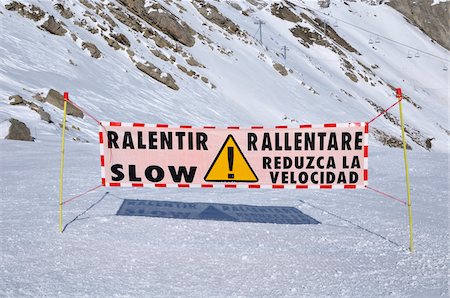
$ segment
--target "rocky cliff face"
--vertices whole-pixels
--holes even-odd
[[[401,13],[412,23],[424,31],[429,36],[446,49],[450,49],[450,26],[449,22],[450,18],[449,12],[450,2],[442,2],[432,5],[433,0],[391,0],[387,4]]]

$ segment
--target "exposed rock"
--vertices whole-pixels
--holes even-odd
[[[24,105],[25,103],[23,99],[20,95],[14,95],[9,97],[10,103],[10,105]]]
[[[101,57],[101,52],[96,46],[96,45],[90,42],[83,42],[82,44],[82,48],[83,50],[86,49],[90,52],[91,56],[92,57],[97,59]]]
[[[50,89],[45,99],[46,101],[47,102],[62,110],[63,110],[64,104],[64,97],[57,91],[53,89]],[[81,118],[85,117],[84,116],[83,112],[69,102],[67,102],[67,114],[70,115]]]
[[[449,18],[450,2],[442,2],[432,5],[433,0],[423,0],[419,1],[403,0],[391,0],[387,4],[401,13],[413,24],[421,29],[429,36],[435,40],[446,49],[450,50],[450,33]]]
[[[151,20],[151,24],[158,28],[163,32],[170,36],[175,40],[178,41],[184,45],[191,47],[195,44],[195,40],[193,36],[193,30],[183,22],[181,25],[173,15],[166,13],[161,13],[153,11],[148,14],[149,20]]]
[[[398,148],[403,148],[403,144],[402,140],[386,133],[373,127],[371,129],[376,140],[389,147]],[[411,150],[413,148],[408,144],[406,144],[406,146],[407,150]]]
[[[52,34],[60,36],[64,35],[67,31],[62,25],[61,23],[56,21],[54,17],[50,15],[48,19],[40,27]]]
[[[143,32],[143,27],[139,21],[134,17],[124,12],[119,8],[111,4],[107,4],[110,11],[115,17],[118,20],[129,27],[133,30],[139,32]]]
[[[235,1],[231,1],[230,3],[229,1],[229,5],[235,9],[239,11],[242,11],[242,7],[236,2]]]
[[[41,102],[45,102],[45,98],[41,95],[43,95],[43,93],[37,93],[31,97],[33,97],[33,98]]]
[[[434,138],[427,138],[425,141],[426,149],[430,150],[432,147],[432,140],[434,140]]]
[[[27,6],[19,2],[15,1],[5,5],[5,8],[10,11],[14,11],[18,12],[21,16],[28,18],[34,21],[38,21],[42,19],[45,15],[45,13],[42,9],[35,5]]]
[[[174,90],[179,90],[179,87],[177,86],[175,81],[171,75],[166,73],[163,74],[161,70],[149,62],[145,64],[139,62],[136,65],[137,68],[154,79],[164,84],[170,88]]]
[[[45,112],[43,108],[36,105],[37,104],[31,103],[30,102],[29,108],[34,111],[40,115],[41,119],[42,120],[48,123],[53,123],[53,121],[52,121],[49,113]]]
[[[188,72],[187,68],[182,65],[178,64],[177,65],[176,64],[177,68],[181,70],[182,72],[187,73]]]
[[[95,10],[95,6],[88,0],[80,0],[80,4],[81,3],[85,6],[90,9]]]
[[[9,132],[5,139],[15,140],[28,141],[34,141],[34,139],[31,135],[30,129],[26,126],[26,124],[16,119],[12,118],[8,120],[11,124],[9,128]]]
[[[158,35],[156,35],[151,38],[155,41],[155,43],[156,45],[161,48],[173,48],[173,45],[165,39]]]
[[[281,19],[296,23],[300,21],[301,20],[299,16],[294,13],[287,7],[282,3],[273,3],[271,7],[271,13],[275,16]]]
[[[208,78],[203,76],[202,75],[201,79],[204,83],[208,84],[209,82]]]
[[[198,62],[194,57],[190,56],[186,61],[190,66],[200,67],[201,68],[205,68],[205,66]]]
[[[111,17],[107,14],[103,12],[100,12],[99,15],[101,17],[106,21],[108,22],[111,27],[116,27],[117,25]]]
[[[60,14],[60,15],[66,19],[68,19],[72,18],[74,14],[72,12],[69,8],[64,7],[64,5],[60,3],[58,3],[54,5],[54,7]]]
[[[318,3],[321,8],[328,8],[330,5],[330,0],[318,0]]]
[[[430,150],[430,148],[428,148],[427,142],[430,138],[423,136],[421,132],[413,127],[412,128],[409,124],[405,123],[404,125],[405,133],[409,136],[411,140],[417,144],[425,149]],[[400,128],[400,120],[394,115],[389,112],[385,112],[382,116],[393,124]],[[384,109],[380,106],[375,103],[371,100],[367,98],[365,98],[366,101],[375,108],[378,113],[380,113],[384,111]]]
[[[206,19],[222,28],[231,34],[240,34],[240,27],[228,18],[222,15],[215,6],[202,0],[196,0],[193,4],[202,16],[206,18]]]
[[[150,49],[151,52],[157,57],[164,61],[168,61],[170,59],[160,51],[155,49]]]
[[[325,46],[328,45],[328,42],[324,41],[322,37],[318,32],[312,31],[308,28],[297,25],[295,27],[290,29],[290,30],[295,37],[299,38],[303,41],[302,44],[308,48],[314,43]]]
[[[246,1],[259,9],[262,9],[268,5],[267,3],[261,0],[248,0]]]
[[[126,46],[129,47],[130,47],[131,44],[130,44],[129,40],[124,34],[120,33],[116,35],[112,35],[112,36],[115,40],[121,44]]]
[[[116,50],[122,49],[122,48],[117,41],[104,35],[103,38],[107,41],[108,45]]]
[[[345,75],[354,82],[356,82],[354,83],[358,82],[358,78],[357,77],[353,72],[349,71],[348,71],[344,73],[346,74]]]
[[[195,44],[195,40],[193,36],[195,32],[185,23],[178,20],[178,18],[167,10],[163,8],[160,4],[155,4],[151,7],[156,10],[148,12],[145,6],[145,0],[117,0],[149,24],[157,28],[175,40],[191,48]]]
[[[274,63],[273,65],[274,69],[278,71],[282,76],[287,76],[288,74],[288,73],[285,67],[279,63]]]
[[[347,50],[351,52],[359,54],[359,52],[354,48],[334,30],[332,26],[330,26],[327,24],[326,28],[326,32],[324,32],[325,35]],[[320,19],[317,18],[314,20],[318,27],[319,29],[320,27],[323,31],[324,26],[324,22]]]
[[[127,49],[126,51],[129,57],[131,58],[135,56],[134,50],[133,52],[131,49]]]

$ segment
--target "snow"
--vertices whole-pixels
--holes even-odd
[[[431,5],[434,5],[442,3],[449,2],[450,0],[433,0]]]
[[[383,39],[378,44],[368,45],[370,34],[340,22],[333,28],[362,54],[344,53],[357,71],[363,71],[357,60],[371,68],[375,75],[365,74],[371,81],[354,83],[343,74],[341,58],[335,53],[317,44],[305,49],[289,30],[295,25],[272,16],[269,7],[260,10],[247,3],[239,3],[244,9],[251,7],[256,11],[248,18],[223,1],[210,2],[248,33],[248,43],[226,34],[215,25],[201,25],[206,21],[188,1],[178,2],[187,9],[181,14],[175,5],[162,4],[197,31],[214,41],[211,47],[197,39],[194,48],[186,48],[205,68],[189,67],[180,53],[162,50],[165,55],[176,57],[176,62],[208,78],[217,88],[186,76],[176,66],[153,56],[149,50],[154,44],[118,22],[118,30],[130,40],[137,61],[148,61],[174,77],[181,90],[175,92],[138,71],[125,52],[112,50],[99,34],[94,35],[64,19],[67,28],[79,37],[76,43],[68,36],[54,36],[37,28],[34,22],[4,8],[8,0],[0,0],[0,170],[1,223],[0,296],[192,296],[313,297],[336,296],[357,297],[404,296],[431,297],[448,296],[448,270],[449,104],[449,74],[442,69],[444,61],[433,56],[448,58],[448,51],[434,43],[418,29],[408,24],[398,12],[384,5],[372,6],[358,2],[334,2],[322,12],[330,14],[329,23],[334,24],[334,17],[430,53],[409,59],[405,48]],[[405,123],[433,140],[430,153],[407,137],[414,150],[409,151],[414,227],[415,253],[409,253],[408,219],[406,206],[368,190],[318,190],[314,191],[218,189],[204,190],[102,188],[64,205],[64,233],[58,233],[58,190],[61,110],[31,98],[36,93],[47,94],[49,88],[70,92],[70,98],[100,120],[111,121],[225,126],[232,125],[244,126],[365,121],[379,114],[364,99],[368,99],[385,108],[395,102],[395,94],[385,83],[401,88],[421,109],[404,102]],[[115,216],[124,199],[294,207],[322,223],[317,225],[291,225],[123,216]],[[65,201],[100,183],[97,123],[88,117],[81,119],[69,116],[67,125],[64,194]],[[369,186],[405,200],[404,168],[401,150],[383,147],[371,136],[369,159]],[[8,118],[15,118],[27,123],[36,142],[3,141],[9,127]],[[10,106],[8,97],[16,93],[44,108],[51,115],[54,125],[41,121],[39,115],[26,106]],[[381,116],[370,126],[400,137],[400,128]],[[284,78],[273,69],[272,63],[285,63],[280,54],[284,44],[288,47],[286,67],[293,72]],[[81,49],[82,40],[94,42],[104,56],[97,60]],[[257,30],[254,19],[264,20],[264,48],[251,38]],[[61,20],[51,1],[20,1],[34,3]],[[68,2],[76,18],[81,18],[86,8],[75,0]],[[315,2],[291,1],[301,6],[305,4],[319,10]],[[391,112],[398,118],[398,108]]]
[[[64,205],[64,225],[68,224],[63,234],[58,234],[58,206],[59,144],[34,143],[26,146],[20,141],[4,141],[0,142],[1,164],[0,181],[2,186],[1,227],[2,259],[0,264],[1,296],[203,296],[292,296],[313,297],[334,296],[397,297],[412,296],[435,297],[448,295],[448,165],[448,153],[409,152],[411,172],[415,252],[409,253],[407,207],[368,190],[277,191],[226,189],[203,190],[102,188]],[[180,202],[207,202],[264,206],[293,206],[322,223],[318,225],[293,225],[192,220],[123,216],[115,216],[124,199],[161,200]],[[72,143],[66,149],[65,200],[99,183],[98,145]],[[372,146],[370,153],[370,185],[405,200],[402,151]]]
[[[216,89],[198,79],[194,80],[178,70],[176,66],[153,56],[148,49],[157,47],[119,22],[118,32],[124,33],[131,42],[136,61],[149,61],[161,69],[163,73],[170,73],[180,87],[180,91],[173,91],[137,70],[125,52],[112,50],[99,34],[94,35],[75,25],[69,20],[64,21],[68,29],[79,37],[75,44],[69,35],[55,36],[38,29],[34,22],[0,7],[1,17],[9,21],[0,23],[2,40],[0,51],[3,58],[0,62],[0,97],[4,98],[18,93],[28,100],[37,92],[46,93],[49,88],[68,91],[72,99],[97,117],[112,121],[182,124],[198,126],[208,124],[219,126],[236,125],[246,126],[255,125],[276,126],[285,118],[311,123],[366,121],[378,114],[364,99],[368,99],[385,108],[395,101],[394,93],[385,83],[400,88],[424,109],[418,109],[405,102],[405,122],[421,132],[424,138],[433,138],[433,151],[448,152],[447,134],[443,128],[448,129],[448,72],[442,71],[442,61],[426,55],[408,60],[407,49],[383,40],[374,46],[368,44],[369,34],[340,22],[334,29],[354,46],[362,55],[351,54],[346,51],[347,59],[354,64],[357,71],[364,72],[357,59],[367,66],[378,65],[373,75],[365,74],[371,81],[367,83],[360,77],[358,83],[351,82],[341,69],[340,56],[328,49],[315,45],[308,49],[300,45],[289,30],[294,24],[274,17],[268,8],[257,10],[250,17],[246,17],[225,2],[213,2],[221,12],[247,31],[251,45],[225,33],[215,25],[211,25],[212,31],[202,24],[206,21],[189,2],[181,2],[187,11],[181,14],[174,5],[165,5],[195,30],[214,41],[213,49],[197,40],[194,48],[186,48],[205,68],[189,67],[179,53],[172,52],[178,63],[196,71],[199,75],[207,77]],[[339,2],[333,3],[326,11],[333,16],[407,44],[416,46],[439,57],[448,57],[448,51],[434,44],[418,29],[406,23],[401,14],[386,6],[371,6],[364,3],[350,3],[351,7]],[[95,122],[70,119],[70,123],[80,128],[78,138],[92,142],[97,140]],[[286,65],[293,72],[284,78],[271,67],[274,62],[285,63],[280,54],[284,44],[289,48]],[[104,55],[101,59],[94,59],[85,51],[80,50],[82,41],[94,42]],[[399,138],[399,128],[383,118],[374,126]],[[263,20],[264,48],[250,37],[258,30],[253,21],[258,18]],[[50,1],[26,1],[36,4],[57,17],[61,18]],[[82,17],[85,7],[75,2],[71,8],[78,19]],[[46,104],[44,108],[57,120],[61,118],[60,111]],[[58,127],[48,125],[44,130],[52,134]],[[409,140],[415,151],[424,149]],[[229,51],[228,56],[219,52],[219,48]],[[7,113],[13,113],[15,107],[8,107]],[[19,119],[30,124],[27,116]],[[398,119],[398,112],[396,108],[393,113]],[[95,25],[88,17],[88,25]],[[308,1],[307,6],[316,5]],[[298,13],[305,11],[297,7]],[[303,2],[296,1],[302,8]]]

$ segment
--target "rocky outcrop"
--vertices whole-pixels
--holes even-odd
[[[67,31],[62,25],[62,23],[56,21],[54,17],[53,16],[49,16],[49,17],[41,26],[43,29],[52,34],[60,36],[63,36]]]
[[[198,67],[203,68],[205,68],[205,66],[198,62],[194,57],[191,56],[187,58],[186,61],[190,66]]]
[[[101,57],[101,52],[97,47],[96,45],[90,42],[83,42],[82,44],[82,48],[83,50],[86,49],[90,52],[91,56],[92,57],[97,59]]]
[[[40,116],[41,120],[42,120],[48,123],[53,123],[53,121],[51,119],[50,114],[45,111],[44,110],[43,108],[33,103],[30,103],[29,108],[34,111]]]
[[[107,41],[108,45],[116,50],[122,49],[122,48],[119,43],[115,40],[106,36],[107,35],[103,35],[103,38]]]
[[[168,87],[174,90],[179,90],[179,88],[171,75],[166,73],[162,73],[162,71],[154,65],[149,62],[147,62],[144,64],[139,62],[139,63],[135,64],[138,69],[154,79],[164,84]]]
[[[62,110],[63,110],[64,104],[64,98],[62,94],[61,94],[57,91],[53,89],[50,89],[45,99],[45,101],[49,103]],[[83,118],[84,116],[83,112],[69,102],[67,104],[67,115],[71,115],[76,117]]]
[[[54,7],[60,14],[60,15],[66,19],[68,19],[72,18],[74,14],[73,13],[68,6],[66,9],[63,4],[59,3],[58,3],[54,5]]]
[[[324,46],[328,45],[328,44],[318,32],[310,30],[309,28],[303,27],[299,25],[298,25],[293,28],[290,29],[290,30],[294,36],[301,39],[301,42],[304,46],[309,48],[313,43]]]
[[[288,74],[288,72],[284,66],[279,63],[274,63],[273,66],[275,70],[279,72],[282,76],[287,76]]]
[[[120,33],[116,35],[112,35],[111,37],[112,37],[119,43],[127,47],[131,47],[129,46],[131,45],[129,40],[124,34]]]
[[[26,103],[23,98],[19,95],[14,95],[9,97],[10,105],[22,105],[26,104]]]
[[[332,1],[328,0],[318,0],[318,3],[321,8],[328,8],[330,6],[330,2]]]
[[[108,7],[109,11],[114,15],[114,17],[122,23],[126,25],[133,30],[137,32],[143,32],[143,27],[141,23],[134,17],[133,16],[126,13],[119,8],[110,3],[109,2]]]
[[[211,22],[217,25],[225,30],[231,34],[240,34],[240,27],[228,18],[222,15],[215,6],[202,0],[196,0],[193,4],[201,15]]]
[[[191,47],[195,44],[195,40],[193,36],[195,33],[186,23],[181,21],[174,15],[159,4],[152,4],[152,11],[148,12],[145,4],[144,0],[117,0],[120,2],[150,25],[160,30],[175,40],[186,46]]]
[[[5,5],[5,8],[10,11],[14,11],[18,12],[21,16],[28,18],[34,21],[39,21],[45,16],[45,12],[40,8],[38,6],[32,5],[28,5],[28,6],[16,1],[14,1],[10,3]]]
[[[273,3],[271,7],[271,13],[275,16],[281,19],[296,23],[300,21],[300,17],[293,12],[287,7],[282,3]]]
[[[8,121],[11,123],[8,134],[5,138],[6,139],[12,140],[29,141],[34,141],[34,139],[31,135],[30,129],[26,126],[26,124],[16,119],[12,118]]]
[[[394,148],[403,148],[403,143],[401,139],[388,134],[381,130],[372,127],[371,130],[373,131],[372,133],[374,136],[376,140],[377,140],[384,145]],[[406,144],[406,149],[411,151],[412,147],[408,144]]]
[[[183,22],[184,23],[179,23],[175,16],[167,13],[162,13],[153,11],[148,14],[148,18],[150,21],[150,23],[171,37],[175,40],[178,41],[184,45],[191,47],[195,44],[195,40],[193,36],[193,30]]]
[[[432,6],[433,0],[423,0],[419,1],[407,0],[391,0],[387,4],[401,13],[414,25],[418,27],[426,33],[429,36],[446,49],[450,50],[450,28],[449,24],[450,2],[441,2]]]

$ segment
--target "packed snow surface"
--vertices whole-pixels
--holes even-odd
[[[1,141],[1,231],[0,296],[150,296],[227,297],[231,296],[270,297],[290,296],[311,297],[335,296],[367,297],[384,296],[447,297],[448,288],[448,155],[444,153],[409,152],[411,175],[415,252],[409,253],[408,218],[406,206],[369,190],[285,190],[275,191],[228,189],[133,189],[101,188],[64,205],[64,233],[58,233],[58,209],[59,143],[48,145],[37,143],[25,146],[21,142]],[[260,206],[288,206],[297,208],[322,224],[300,225],[257,223],[123,216],[116,215],[124,199],[241,204]],[[67,147],[64,193],[67,199],[99,184],[98,145],[73,143]],[[370,186],[405,200],[404,170],[401,150],[375,147],[370,150]]]

